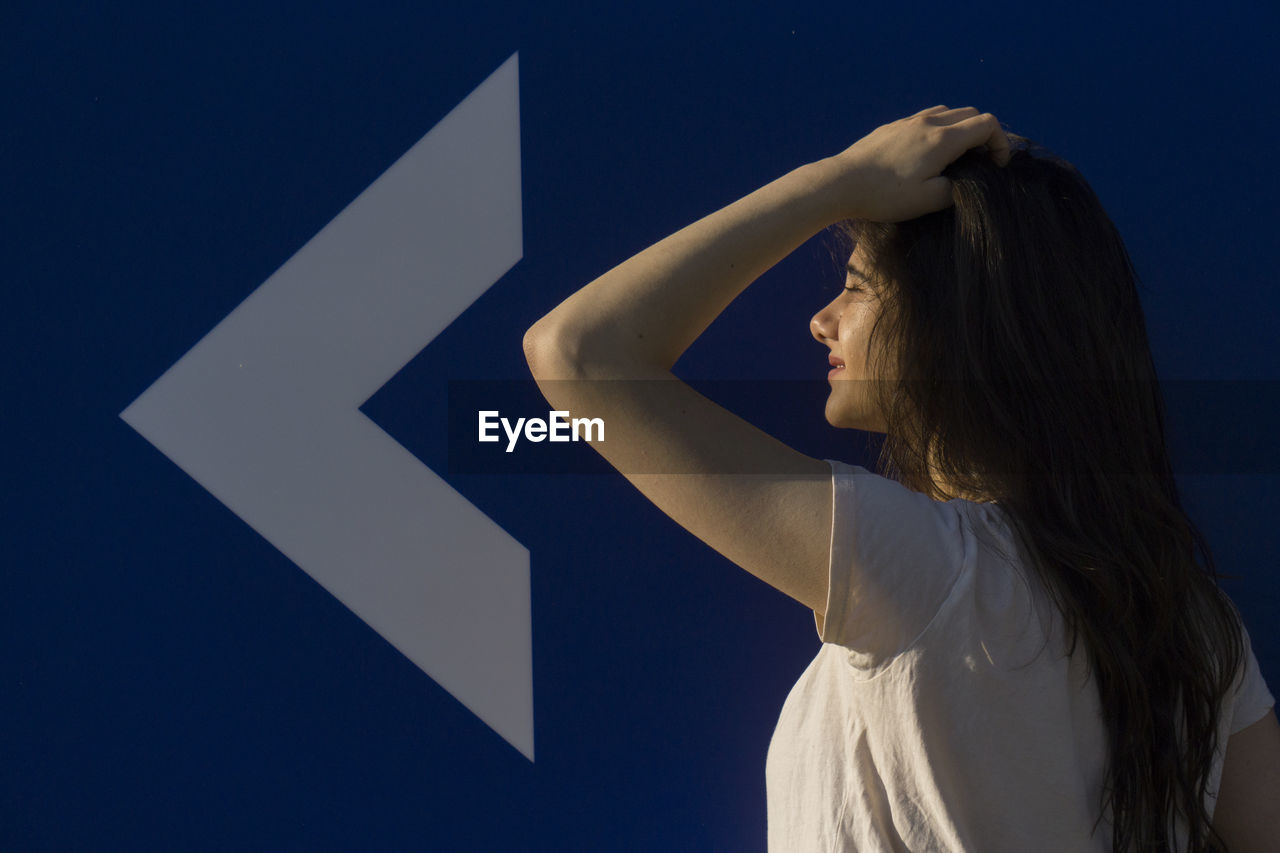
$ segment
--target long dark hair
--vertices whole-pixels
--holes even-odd
[[[1244,651],[1238,613],[1221,589],[1208,543],[1181,506],[1166,445],[1164,405],[1148,343],[1134,268],[1118,233],[1089,184],[1073,166],[1025,137],[1008,134],[1015,145],[1010,163],[1000,168],[983,151],[969,151],[942,173],[953,181],[954,207],[896,224],[851,220],[835,226],[841,268],[854,246],[861,246],[880,291],[882,310],[872,331],[867,364],[872,375],[893,378],[870,383],[888,427],[878,462],[881,473],[940,500],[981,495],[1005,509],[1024,551],[1067,621],[1072,655],[1081,633],[1106,720],[1109,759],[1099,820],[1111,809],[1114,850],[1173,850],[1177,815],[1186,821],[1191,851],[1211,851],[1211,838],[1224,847],[1204,806],[1222,701],[1231,688]],[[893,363],[897,374],[875,372]]]

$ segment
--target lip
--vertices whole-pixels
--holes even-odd
[[[829,354],[828,361],[833,369],[829,371],[828,378],[833,379],[845,369],[845,362],[833,353]]]

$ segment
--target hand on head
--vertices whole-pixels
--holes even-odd
[[[996,165],[1006,165],[1012,156],[1010,142],[995,116],[970,107],[952,109],[939,105],[879,127],[833,158],[841,174],[843,212],[850,218],[889,222],[903,221],[946,208],[952,204],[951,181],[940,173],[971,148],[988,151]]]

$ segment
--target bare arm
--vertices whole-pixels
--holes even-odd
[[[1213,817],[1213,827],[1227,844],[1232,853],[1273,853],[1280,850],[1280,726],[1273,708],[1263,718],[1233,735],[1228,740],[1218,798]]]
[[[609,365],[670,369],[686,349],[749,284],[816,233],[840,219],[828,191],[836,168],[831,160],[801,166],[726,207],[672,234],[575,292],[531,328],[525,340],[563,348],[586,368]]]
[[[754,280],[823,228],[849,217],[897,222],[950,206],[950,181],[939,172],[971,147],[985,146],[1003,163],[1009,144],[995,117],[970,107],[949,110],[939,105],[881,127],[837,155],[803,165],[728,206],[693,223],[643,251],[571,295],[530,329],[525,340],[537,352],[554,346],[585,367],[670,369],[692,342]]]
[[[994,118],[969,107],[951,111],[940,105],[878,128],[841,154],[799,167],[737,201],[672,234],[581,288],[531,327],[523,338],[527,361],[539,388],[556,409],[605,421],[605,439],[591,446],[668,516],[730,560],[823,616],[826,609],[833,488],[827,463],[798,452],[701,395],[669,372],[682,353],[745,287],[814,234],[839,220],[854,217],[895,221],[942,209],[951,203],[950,181],[939,176],[943,168],[971,148],[986,144],[1001,162],[1008,143]]]

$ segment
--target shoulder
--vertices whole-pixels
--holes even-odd
[[[828,460],[833,470],[833,513],[827,610],[818,630],[824,642],[839,644],[859,652],[868,665],[880,664],[908,647],[932,620],[975,555],[975,544],[968,528],[969,501],[939,501],[859,466]]]

